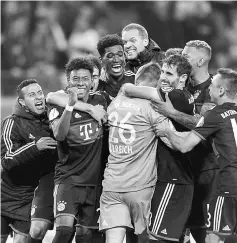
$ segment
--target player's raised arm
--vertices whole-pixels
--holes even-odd
[[[106,122],[107,120],[107,114],[105,110],[79,100],[78,99],[73,107],[74,110],[85,112],[91,115],[94,119],[98,121],[99,125]],[[68,94],[63,91],[58,91],[56,92],[51,92],[47,95],[46,100],[47,103],[49,104],[56,105],[62,107],[66,107],[69,101],[69,94]]]
[[[125,93],[123,94],[129,97],[139,98],[156,101],[160,101],[160,97],[156,88],[152,87],[144,86],[136,86],[132,84],[128,83],[126,84],[124,84],[122,88],[122,92]]]

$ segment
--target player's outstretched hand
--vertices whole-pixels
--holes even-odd
[[[106,123],[108,119],[108,117],[107,113],[102,107],[98,106],[93,106],[91,109],[90,115],[96,120],[98,121],[100,127],[101,125],[102,127],[102,124]]]
[[[55,149],[57,145],[57,143],[53,138],[49,137],[44,137],[40,138],[37,142],[36,145],[39,151],[45,150],[48,149]]]
[[[151,101],[151,105],[154,110],[167,117],[171,116],[170,115],[170,114],[174,114],[176,110],[175,109],[172,104],[169,98],[168,94],[167,92],[165,96],[166,98],[166,102],[159,100],[161,101],[156,100],[158,101]]]

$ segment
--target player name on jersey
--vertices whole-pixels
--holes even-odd
[[[132,152],[132,146],[130,146],[116,145],[110,144],[110,152],[118,154],[131,154]]]
[[[230,110],[226,111],[222,113],[221,114],[222,118],[225,118],[231,115],[237,114],[237,112],[234,110]]]

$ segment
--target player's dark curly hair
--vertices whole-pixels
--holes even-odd
[[[99,71],[99,76],[101,74],[102,64],[100,59],[98,59],[100,58],[91,54],[90,54],[87,56],[92,63],[94,67],[96,67]]]
[[[165,54],[165,58],[169,57],[170,55],[181,54],[182,54],[183,49],[181,48],[170,48],[166,50]]]
[[[105,48],[112,47],[110,46],[121,45],[123,48],[123,42],[121,37],[116,34],[110,34],[105,36],[100,39],[97,45],[97,49],[101,57],[103,57],[105,53]]]
[[[83,69],[87,69],[91,73],[91,77],[93,73],[93,65],[89,58],[87,57],[79,57],[71,60],[66,64],[66,68],[65,70],[68,82],[70,79],[70,75],[71,71],[76,70]]]
[[[17,87],[16,92],[18,96],[18,98],[23,98],[23,96],[22,89],[27,86],[31,84],[35,84],[34,83],[38,84],[37,80],[35,79],[26,79],[28,80],[23,80]]]
[[[176,55],[171,55],[166,58],[163,60],[163,64],[167,64],[170,68],[171,65],[177,66],[177,68],[176,70],[179,77],[184,74],[187,74],[188,78],[189,78],[190,75],[192,70],[192,67],[187,58],[180,54],[174,54]]]

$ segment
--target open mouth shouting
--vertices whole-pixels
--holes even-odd
[[[42,101],[37,101],[35,104],[36,109],[41,110],[45,108],[44,102]]]

